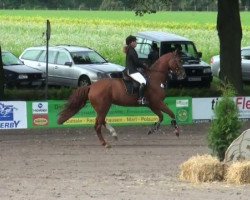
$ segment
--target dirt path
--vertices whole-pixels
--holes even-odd
[[[97,138],[92,128],[72,129],[32,130],[5,131],[1,130],[0,135],[0,200],[48,200],[59,199],[72,200],[77,199],[86,200],[90,199],[107,200],[113,199],[116,200],[163,200],[161,199],[171,200],[175,199],[196,200],[206,199],[217,200],[225,199],[230,200],[246,200],[250,199],[250,185],[240,186],[230,185],[223,183],[211,183],[196,185],[180,181],[178,177],[179,171],[179,165],[188,159],[192,156],[199,154],[209,153],[206,142],[206,137],[209,124],[198,124],[200,125],[182,126],[183,132],[179,139],[174,135],[169,127],[163,127],[161,131],[165,134],[145,135],[149,127],[115,127],[119,135],[119,141],[113,142],[111,137],[105,131],[105,137],[109,140],[113,147],[110,149],[106,149],[100,146]]]

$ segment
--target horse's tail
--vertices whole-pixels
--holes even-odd
[[[88,99],[88,95],[90,88],[90,86],[84,86],[86,87],[81,87],[76,89],[71,95],[69,98],[68,102],[65,105],[64,109],[60,112],[59,117],[57,122],[58,124],[62,124],[77,113],[81,108],[85,106]]]

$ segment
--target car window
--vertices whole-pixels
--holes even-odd
[[[199,59],[197,51],[193,43],[191,42],[186,42],[178,41],[180,42],[173,41],[175,42],[163,42],[161,46],[161,55],[177,50],[181,51],[183,56],[190,57],[194,59]]]
[[[250,49],[243,49],[241,52],[242,59],[250,60]]]
[[[55,59],[57,54],[57,51],[49,51],[48,59],[48,63],[50,63],[54,64],[55,63]],[[44,50],[43,49],[42,53],[38,59],[39,62],[46,62],[46,51]]]
[[[23,55],[21,57],[22,59],[31,60],[37,60],[37,59],[42,52],[42,50],[29,50],[25,51]]]
[[[94,64],[103,63],[107,62],[103,57],[96,52],[94,51],[80,51],[76,52],[72,52],[70,53],[75,64]]]
[[[49,53],[48,62],[53,64],[54,62],[55,64],[55,60],[58,52],[56,51],[49,51]]]
[[[15,65],[21,65],[22,63],[18,58],[11,53],[9,52],[2,52],[2,61],[4,66]]]
[[[136,48],[134,49],[137,51],[139,58],[148,58],[148,56],[152,48],[152,44],[155,43],[156,43],[158,47],[160,45],[156,42],[151,40],[145,39],[144,40],[140,38],[137,38],[138,43],[137,44]]]
[[[46,52],[44,49],[38,59],[39,62],[46,62]]]
[[[65,52],[58,52],[57,59],[56,60],[56,64],[63,65],[65,65],[66,62],[70,62],[70,60],[68,56]]]
[[[152,41],[148,40],[144,40],[143,43],[139,43],[138,41],[136,48],[134,49],[140,54],[148,55],[150,51],[151,47]]]
[[[137,43],[143,43],[143,38],[137,37]]]

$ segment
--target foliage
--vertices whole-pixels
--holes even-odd
[[[100,6],[100,10],[122,10],[123,6],[123,3],[121,1],[109,0],[103,0],[101,5]]]
[[[25,88],[14,88],[12,89],[5,89],[5,93],[4,100],[14,100],[29,101],[42,100],[44,99],[45,101],[45,89],[39,88],[41,89],[33,88],[34,89],[30,88],[31,89]],[[72,88],[57,88],[49,87],[48,92],[48,100],[59,100],[68,99],[73,90]]]
[[[39,8],[46,9],[95,9],[95,10],[99,9],[112,10],[112,6],[114,9],[114,5],[120,5],[115,9],[120,9],[124,7],[128,10],[139,10],[144,11],[149,10],[153,11],[158,10],[169,10],[174,8],[174,10],[184,10],[197,8],[197,10],[206,10],[206,6],[216,6],[216,0],[204,0],[200,1],[194,0],[175,0],[177,1],[169,0],[76,0],[72,1],[64,0],[9,0],[0,0],[0,8],[7,9],[23,9],[21,8],[30,9],[35,9]],[[243,0],[241,5],[245,6],[249,5],[250,0]],[[103,5],[107,5],[104,8]]]
[[[241,122],[239,121],[238,114],[238,108],[233,99],[232,99],[236,94],[234,88],[229,84],[227,84],[223,86],[222,90],[223,94],[221,99],[215,106],[215,111],[214,109],[215,117],[212,121],[208,136],[208,140],[209,146],[212,150],[215,155],[222,161],[224,159],[226,150],[233,141],[235,139],[240,135],[239,131],[241,127]]]

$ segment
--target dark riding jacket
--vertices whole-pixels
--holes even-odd
[[[141,68],[145,69],[145,67],[143,63],[139,60],[138,55],[134,48],[130,46],[129,45],[126,53],[126,65],[128,73],[131,74],[138,72],[138,69],[136,68]]]
[[[159,57],[159,52],[157,50],[153,50],[149,52],[151,53],[148,54],[149,65],[151,66]]]

